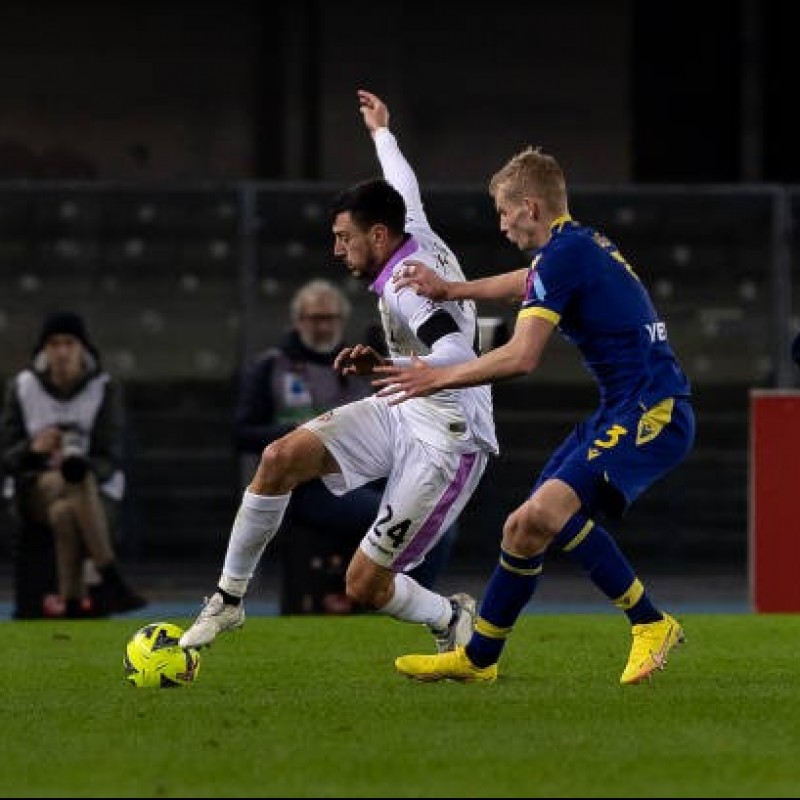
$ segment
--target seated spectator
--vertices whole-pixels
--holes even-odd
[[[20,522],[20,537],[24,537],[27,525],[44,525],[52,532],[58,597],[45,613],[73,618],[100,616],[142,608],[148,601],[128,586],[120,571],[112,542],[110,513],[124,495],[123,451],[124,411],[120,384],[101,368],[99,353],[89,338],[83,319],[73,312],[59,312],[46,316],[29,365],[8,382],[0,429],[3,471],[13,480],[15,508]],[[101,579],[90,595],[84,580],[87,556]]]
[[[259,456],[265,447],[303,422],[335,407],[370,394],[373,388],[368,380],[357,376],[342,376],[332,369],[333,361],[343,345],[343,333],[350,314],[350,305],[345,293],[326,280],[316,279],[302,285],[291,301],[291,327],[278,345],[263,352],[243,370],[234,416],[234,442],[241,453]],[[344,569],[359,542],[376,517],[382,493],[381,482],[375,482],[342,496],[333,495],[319,478],[296,487],[289,509],[292,522],[319,533],[318,552],[310,555],[319,561],[323,570],[335,577],[322,599],[322,606],[304,609],[310,611],[346,612],[352,609],[344,593]],[[436,553],[446,557],[455,534],[454,526],[424,562],[426,572],[419,579],[431,587],[446,559],[436,557]]]

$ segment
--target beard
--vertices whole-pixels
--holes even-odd
[[[323,338],[312,339],[311,337],[305,336],[302,332],[298,332],[302,344],[308,349],[320,355],[328,355],[339,349],[341,339],[340,335]]]

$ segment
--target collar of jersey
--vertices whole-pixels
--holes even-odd
[[[551,224],[550,229],[552,233],[560,233],[567,224],[576,224],[570,214],[565,214],[556,218]]]
[[[409,256],[418,250],[419,246],[414,237],[409,237],[409,239],[395,252],[374,281],[369,288],[378,295],[382,296],[385,285],[389,279],[397,263]]]

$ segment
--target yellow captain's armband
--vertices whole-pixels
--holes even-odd
[[[550,322],[554,325],[558,325],[560,318],[560,314],[549,309],[537,306],[519,310],[518,319],[526,319],[532,317],[538,317],[546,320]]]

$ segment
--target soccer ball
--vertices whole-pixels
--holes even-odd
[[[177,687],[190,684],[196,680],[200,663],[200,654],[196,648],[181,648],[178,643],[183,631],[179,626],[165,621],[146,625],[134,633],[127,642],[123,662],[125,678],[130,684],[140,688],[162,688]]]

